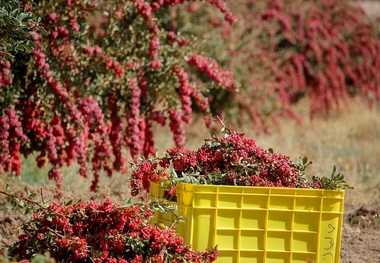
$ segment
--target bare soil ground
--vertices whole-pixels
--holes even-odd
[[[341,263],[355,263],[357,262],[380,263],[380,235],[379,220],[380,208],[360,208],[356,210],[346,205],[345,221],[343,227],[343,231],[341,247]]]

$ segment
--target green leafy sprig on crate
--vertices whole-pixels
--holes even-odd
[[[147,159],[135,164],[131,179],[131,187],[132,195],[137,195],[144,189],[149,191],[150,182],[157,182],[162,179],[173,181],[168,190],[168,197],[175,195],[175,182],[179,181],[196,184],[228,185],[303,188],[326,189],[333,190],[349,188],[342,174],[336,172],[335,166],[331,178],[312,176],[309,181],[305,170],[313,163],[305,157],[294,162],[287,156],[279,153],[275,153],[272,149],[264,150],[257,145],[254,139],[247,138],[243,133],[233,131],[224,126],[221,130],[221,136],[215,134],[210,138],[205,140],[203,145],[197,150],[190,150],[182,148],[173,148],[168,150],[163,158],[156,157],[151,159]]]

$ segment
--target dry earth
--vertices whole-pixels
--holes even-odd
[[[360,208],[356,210],[346,205],[345,221],[343,227],[343,233],[341,251],[341,263],[380,263],[380,234],[379,219],[380,209],[368,208]]]

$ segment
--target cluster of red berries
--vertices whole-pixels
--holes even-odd
[[[243,134],[239,132],[233,132],[225,128],[225,130],[222,137],[215,135],[209,139],[197,150],[190,150],[182,148],[174,148],[167,150],[165,157],[144,160],[136,164],[136,169],[132,172],[131,183],[131,187],[132,195],[138,195],[143,190],[149,191],[150,186],[150,182],[156,182],[162,179],[175,180],[179,178],[183,179],[187,177],[189,182],[197,182],[201,184],[226,185],[255,186],[300,188],[322,188],[323,186],[320,180],[315,176],[312,182],[308,182],[304,177],[302,168],[285,155],[260,148],[253,139],[248,138]],[[175,192],[174,188],[170,190],[173,196]],[[167,172],[168,167],[172,168],[172,172]]]
[[[53,203],[46,208],[40,208],[35,211],[32,220],[23,225],[23,234],[19,235],[19,240],[9,250],[10,256],[20,262],[29,262],[36,253],[43,254],[48,250],[51,257],[59,262],[132,263],[196,262],[203,263],[215,261],[218,255],[217,250],[213,249],[202,251],[192,251],[190,246],[184,244],[183,238],[177,236],[174,229],[168,228],[162,228],[148,223],[154,212],[149,205],[130,204],[123,206],[115,204],[108,199],[102,204],[92,201],[68,205]]]

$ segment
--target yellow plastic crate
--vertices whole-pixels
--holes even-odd
[[[177,233],[184,238],[185,243],[191,245],[194,250],[204,250],[218,245],[220,254],[217,263],[256,263],[315,262],[338,263],[340,258],[340,250],[342,230],[344,199],[344,190],[336,190],[302,189],[284,188],[260,187],[202,185],[177,183],[177,203],[179,207],[178,215],[186,217],[184,222],[177,225]],[[155,222],[171,225],[174,221],[175,216],[163,213],[156,213]],[[151,187],[151,198],[163,198],[164,190],[160,184],[153,183]]]

